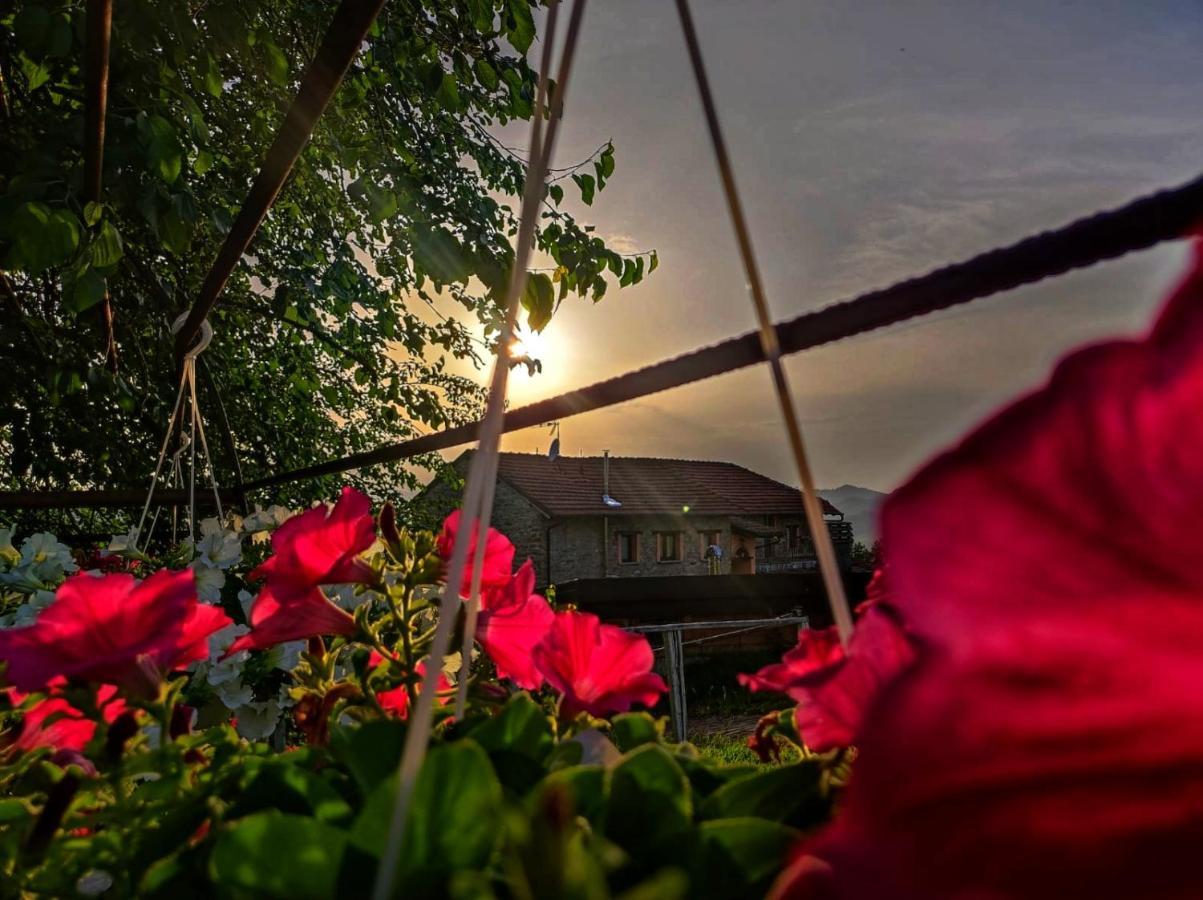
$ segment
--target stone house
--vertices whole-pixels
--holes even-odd
[[[778,573],[808,571],[817,566],[799,490],[729,462],[604,456],[548,458],[542,454],[500,453],[492,522],[516,544],[518,560],[533,559],[540,586],[582,579],[636,576]],[[436,521],[456,506],[460,496],[448,483],[437,480],[413,500],[425,519]],[[853,531],[838,509],[823,500],[825,517],[843,567],[848,565]],[[465,475],[471,450],[452,463],[456,470]]]

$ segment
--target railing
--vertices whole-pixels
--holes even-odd
[[[757,557],[754,571],[758,574],[768,574],[812,571],[817,568],[817,559],[814,554],[792,554],[787,556]]]

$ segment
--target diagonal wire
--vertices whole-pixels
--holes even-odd
[[[801,484],[801,493],[808,524],[814,540],[820,569],[841,641],[846,646],[851,636],[853,624],[832,542],[817,494],[788,380],[781,361],[781,351],[776,329],[771,320],[751,239],[735,180],[734,172],[726,147],[687,0],[677,0],[677,7],[692,67],[697,84],[727,203],[738,243],[759,328],[760,345],[769,367]]]
[[[562,111],[563,86],[567,83],[571,58],[566,54],[562,59],[554,93],[545,82],[550,69],[560,4],[554,1],[548,12],[540,71],[540,89],[550,113],[546,135],[540,138],[543,105],[537,106],[539,113],[532,131],[531,147],[533,166],[528,164],[527,182],[524,188],[524,215],[527,202],[533,209],[541,201]],[[482,494],[479,505],[484,512],[476,526],[476,541],[461,650],[461,663],[457,685],[455,712],[456,718],[462,718],[466,705],[469,670],[479,614],[481,587],[489,526],[496,485],[498,456],[496,452],[486,455],[481,476]],[[508,373],[511,339],[503,334],[505,359],[499,356],[498,365],[504,362]],[[508,313],[507,327],[517,312],[516,302]],[[537,186],[534,177],[536,171],[541,173]],[[579,16],[574,16],[574,21],[579,29]],[[516,288],[518,298],[522,293],[522,288]],[[527,271],[525,264],[522,268],[524,279]],[[570,40],[575,42],[575,36],[570,35]],[[496,437],[499,442],[501,429]]]
[[[509,351],[518,305],[524,286],[546,174],[545,168],[553,149],[557,117],[550,118],[546,143],[542,137],[542,122],[548,87],[546,65],[540,76],[532,127],[531,152],[502,331],[477,453],[472,462],[465,490],[460,525],[451,557],[447,582],[440,603],[440,614],[420,692],[411,714],[398,774],[398,786],[384,852],[373,889],[373,900],[386,900],[392,893],[400,852],[404,839],[409,802],[426,752],[437,685],[456,619],[465,565],[477,515],[482,520],[486,533],[491,510],[483,507],[488,472],[495,459],[503,422],[504,403],[509,371]],[[556,103],[563,103],[586,0],[575,0],[562,56]],[[552,36],[548,35],[544,53],[548,61]],[[484,542],[478,542],[477,553],[484,553]]]

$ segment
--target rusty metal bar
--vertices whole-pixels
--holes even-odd
[[[1011,245],[786,321],[775,326],[783,354],[792,354],[1028,284],[1186,236],[1203,224],[1203,177],[1183,185],[1146,196],[1119,208],[1080,219],[1058,230],[1041,233]],[[757,331],[749,333],[505,413],[504,432],[512,432],[646,396],[764,362]],[[412,439],[248,482],[244,487],[248,491],[400,460],[475,441],[479,421]],[[124,493],[108,491],[60,491],[43,493],[0,492],[0,509],[127,505],[96,502],[98,496]]]
[[[146,489],[118,489],[114,490],[58,490],[31,492],[17,491],[0,491],[0,510],[23,509],[112,508],[140,508],[146,499]],[[188,490],[156,490],[155,501],[162,505],[187,505],[189,501]],[[213,507],[215,502],[212,494],[203,493],[195,499],[198,506]],[[220,492],[224,504],[237,500],[234,491],[226,489]]]
[[[86,39],[85,148],[84,195],[87,202],[100,203],[101,195],[106,122],[112,11],[112,0],[88,0],[86,10]],[[105,343],[105,358],[107,367],[115,373],[118,367],[118,356],[114,328],[114,316],[111,296],[107,289],[100,305],[100,321]]]
[[[212,309],[236,265],[245,253],[284,184],[302,150],[309,140],[318,121],[341,82],[383,5],[385,0],[342,0],[315,56],[302,78],[299,90],[265,158],[263,165],[207,275],[186,321],[176,338],[177,362],[195,339],[202,323]]]
[[[1203,223],[1203,177],[1184,185],[1135,200],[1124,207],[1082,218],[1058,230],[1041,233],[1011,245],[777,324],[775,328],[782,355],[788,355],[1032,283],[1182,237]],[[618,404],[764,362],[759,332],[752,332],[505,413],[504,432],[512,432]],[[252,481],[245,486],[253,490],[400,460],[473,442],[481,423],[472,423]]]

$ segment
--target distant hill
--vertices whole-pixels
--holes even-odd
[[[846,484],[834,489],[820,489],[818,494],[844,513],[846,520],[852,522],[854,531],[854,540],[862,542],[870,548],[877,536],[877,510],[887,494],[858,486]]]

